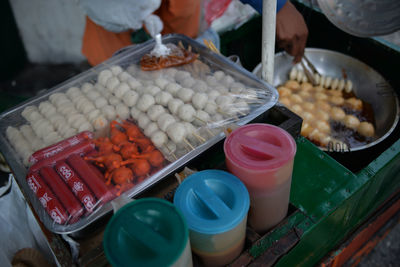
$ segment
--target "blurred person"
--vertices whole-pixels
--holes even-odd
[[[86,24],[83,37],[82,52],[92,66],[99,64],[113,55],[116,51],[133,43],[139,43],[148,39],[150,34],[153,38],[158,33],[166,34],[171,33],[178,33],[202,40],[202,38],[211,39],[218,47],[219,42],[218,35],[211,29],[199,36],[201,9],[202,0],[192,0],[188,1],[178,0],[121,0],[117,1],[99,0],[80,0],[80,4],[86,13]],[[289,54],[295,57],[294,61],[298,62],[303,54],[308,34],[307,28],[302,16],[290,2],[285,0],[277,0],[276,34],[278,47],[285,49]],[[240,0],[246,4],[251,4],[261,15],[262,11],[262,0]]]

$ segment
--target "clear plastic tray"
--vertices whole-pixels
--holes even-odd
[[[163,44],[171,43],[175,44],[182,43],[185,48],[191,47],[192,51],[199,54],[198,60],[208,66],[206,71],[210,76],[217,71],[222,71],[233,78],[235,82],[240,82],[245,88],[236,99],[241,97],[248,102],[247,113],[240,112],[230,118],[225,116],[221,121],[214,121],[198,127],[201,129],[207,128],[207,133],[212,131],[213,135],[208,136],[205,141],[194,145],[194,148],[180,154],[165,167],[124,193],[127,197],[132,198],[161,180],[168,175],[176,171],[188,162],[214,145],[225,137],[224,130],[232,125],[243,125],[249,122],[275,105],[278,99],[278,94],[275,88],[259,79],[253,74],[247,71],[226,58],[211,51],[206,47],[183,35],[174,34],[163,36]],[[86,82],[95,83],[100,72],[113,66],[119,66],[125,70],[134,65],[138,66],[141,57],[153,49],[155,42],[151,40],[143,44],[134,46],[124,50],[103,63],[58,85],[42,94],[27,101],[5,112],[0,115],[0,149],[27,197],[45,226],[52,232],[63,234],[75,233],[84,229],[94,222],[112,211],[112,206],[110,202],[105,204],[89,215],[72,224],[57,224],[51,219],[27,184],[26,177],[28,169],[7,137],[6,131],[9,126],[18,128],[28,122],[21,114],[27,106],[37,106],[42,102],[48,100],[50,95],[58,92],[62,93],[67,91],[70,87],[79,87]],[[196,75],[196,80],[202,80],[206,77],[193,72],[196,68],[188,64],[175,69],[188,71],[192,75]],[[251,88],[251,94],[245,93]],[[149,72],[145,74],[152,75],[156,74]]]

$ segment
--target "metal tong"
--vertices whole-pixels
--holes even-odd
[[[322,76],[308,58],[304,54],[300,62],[301,65],[304,70],[304,72],[308,79],[312,84],[313,86],[317,86],[318,84],[315,78],[316,73],[320,77]]]

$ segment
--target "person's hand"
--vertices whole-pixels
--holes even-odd
[[[302,16],[291,2],[287,1],[285,5],[281,8],[277,14],[276,21],[276,31],[277,45],[284,50],[294,57],[294,62],[296,63],[300,61],[304,53],[305,48],[308,35],[308,30],[305,22]]]

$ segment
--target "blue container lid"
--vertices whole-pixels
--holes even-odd
[[[186,178],[178,188],[174,197],[174,204],[183,214],[190,230],[205,234],[217,234],[226,232],[236,227],[244,218],[247,214],[250,202],[248,192],[244,184],[235,176],[227,172],[218,170],[206,170],[195,173]]]

